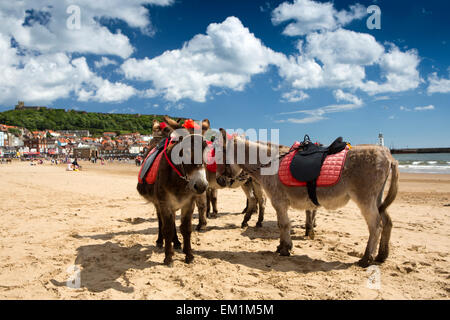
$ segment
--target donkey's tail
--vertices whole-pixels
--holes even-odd
[[[398,166],[398,162],[394,159],[391,164],[391,181],[387,196],[386,197],[379,207],[379,211],[380,213],[385,211],[389,205],[391,205],[394,200],[395,200],[398,190],[399,171]]]

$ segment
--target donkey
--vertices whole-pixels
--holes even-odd
[[[149,152],[160,143],[163,139],[168,137],[172,131],[170,126],[165,128],[161,129],[159,120],[154,119],[152,127],[152,135],[153,137],[148,146],[148,152]],[[199,214],[199,221],[196,230],[201,230],[201,228],[207,224],[206,213],[206,194],[202,193],[195,198],[195,202],[197,206]],[[164,245],[164,237],[162,231],[162,225],[161,216],[157,207],[155,207],[157,212],[158,224],[158,237],[156,241],[156,246],[161,249]],[[174,229],[173,246],[176,250],[181,248],[181,243],[179,240],[176,230],[175,220],[174,222],[173,229]],[[175,127],[179,127],[180,123],[173,120],[167,117],[165,120]],[[142,158],[146,159],[146,155]]]
[[[202,155],[200,162],[196,161],[195,152],[203,152],[206,146],[206,141],[202,135],[190,130],[183,128],[170,118],[165,117],[166,123],[169,125],[165,128],[171,135],[173,143],[167,144],[163,152],[154,184],[138,183],[137,188],[140,195],[154,204],[160,221],[160,226],[165,244],[165,255],[164,264],[171,265],[173,261],[173,250],[172,243],[176,234],[175,223],[175,212],[181,208],[181,224],[180,228],[183,239],[183,251],[185,254],[185,263],[191,263],[194,258],[191,247],[192,217],[197,197],[205,192],[208,186],[205,169]],[[180,164],[174,164],[172,160],[172,154],[181,156],[182,160]]]
[[[392,221],[386,210],[396,197],[398,189],[398,163],[392,156],[386,147],[371,145],[367,146],[355,146],[349,150],[340,179],[336,185],[324,188],[317,188],[317,197],[324,208],[329,209],[337,209],[347,204],[350,199],[356,203],[365,219],[369,230],[369,239],[363,256],[358,263],[361,267],[366,267],[373,263],[376,247],[379,241],[378,255],[374,258],[378,262],[384,262],[389,254],[389,243],[392,226]],[[276,211],[280,235],[280,243],[277,249],[281,256],[289,256],[292,248],[292,241],[290,235],[290,223],[287,213],[289,207],[304,210],[314,210],[318,208],[309,198],[306,187],[287,187],[280,182],[277,172],[265,175],[262,171],[263,167],[259,154],[271,156],[273,164],[278,168],[279,159],[275,158],[279,150],[262,143],[252,142],[236,136],[228,140],[224,129],[220,129],[222,136],[221,142],[224,161],[218,162],[217,169],[219,175],[218,182],[230,177],[239,168],[247,172],[254,178],[260,182]],[[392,171],[390,187],[386,198],[382,200],[384,187],[389,176]],[[238,154],[237,150],[243,150],[245,155],[244,163],[238,163]],[[250,162],[248,159],[250,154],[257,155],[256,161]],[[280,151],[287,152],[289,147],[280,147]]]
[[[209,186],[206,193],[206,211],[207,217],[216,217],[218,212],[217,207],[217,190],[227,187],[228,188],[237,188],[241,187],[247,198],[246,208],[241,212],[245,214],[243,222],[241,223],[241,227],[243,228],[248,226],[248,222],[253,214],[259,209],[258,220],[255,227],[262,227],[262,223],[264,218],[265,205],[266,199],[259,183],[253,179],[247,174],[241,170],[236,179],[228,179],[226,185],[222,186],[217,183],[217,173],[207,170],[206,174]],[[210,129],[210,123],[208,119],[204,119],[202,122],[202,131],[207,133]],[[214,147],[211,143],[208,147],[208,152]],[[211,211],[211,206],[212,208],[212,214]]]

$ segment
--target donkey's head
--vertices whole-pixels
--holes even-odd
[[[223,187],[231,186],[235,181],[238,176],[242,171],[242,170],[236,162],[234,158],[234,154],[235,148],[234,139],[239,138],[236,136],[229,136],[224,129],[220,129],[221,134],[216,144],[216,157],[217,163],[216,180],[219,185]]]
[[[188,182],[188,187],[191,191],[200,194],[207,190],[208,185],[204,163],[204,153],[207,146],[206,140],[203,135],[204,131],[200,127],[200,126],[191,120],[186,120],[183,125],[180,121],[176,121],[166,116],[164,119],[167,124],[170,131],[169,134],[174,143],[170,148],[170,159],[179,175]]]

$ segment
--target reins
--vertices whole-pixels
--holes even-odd
[[[163,151],[165,157],[168,163],[172,168],[178,175],[180,178],[186,181],[188,181],[186,174],[182,175],[173,163],[169,158],[166,151],[167,151],[167,147],[168,145],[169,139],[166,139],[165,145]],[[185,172],[184,168],[183,166],[183,171]]]
[[[176,167],[170,159],[167,154],[167,150],[168,144],[170,139],[166,139],[166,140],[163,151],[166,160],[171,167],[177,174],[179,177],[187,182],[189,182],[189,180],[186,174],[186,171],[184,167],[184,163],[182,161],[181,164],[182,170],[184,174],[181,174],[181,173]],[[187,137],[197,135],[202,137],[203,139],[203,136],[198,134],[191,134]]]

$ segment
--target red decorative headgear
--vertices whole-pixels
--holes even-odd
[[[201,127],[191,119],[187,119],[184,123],[183,126],[184,128],[189,129],[201,129]]]

